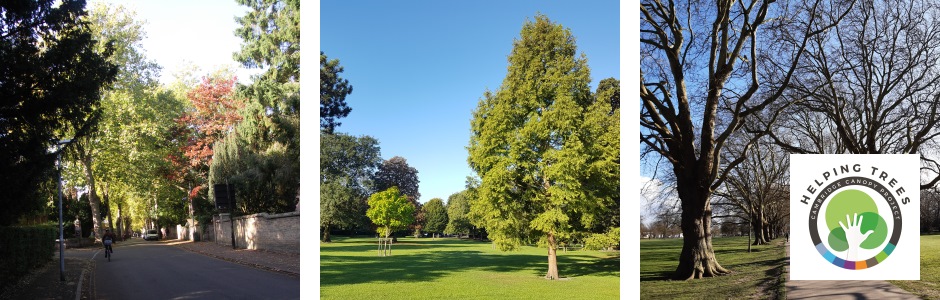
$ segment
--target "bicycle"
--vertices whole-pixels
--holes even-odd
[[[112,247],[112,240],[105,240],[103,241],[105,250],[105,255],[109,263],[111,260],[111,253],[113,252]]]

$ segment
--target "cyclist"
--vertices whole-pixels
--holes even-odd
[[[115,234],[111,233],[109,229],[106,229],[106,233],[102,236],[102,240],[105,247],[105,250],[111,253],[113,253],[112,244],[115,239]]]

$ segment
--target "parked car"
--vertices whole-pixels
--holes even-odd
[[[143,239],[146,240],[158,240],[159,238],[159,234],[157,230],[149,230],[143,235]]]

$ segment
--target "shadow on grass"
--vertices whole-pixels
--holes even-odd
[[[481,271],[501,273],[522,273],[537,277],[543,276],[547,270],[547,255],[538,255],[508,252],[485,252],[473,250],[444,250],[421,253],[395,254],[394,245],[392,257],[334,255],[321,250],[320,282],[322,286],[382,282],[416,282],[429,281],[456,273],[471,271]],[[558,256],[559,272],[562,277],[595,276],[618,276],[619,266],[619,257],[599,258],[586,255],[576,255],[569,252]],[[437,245],[446,245],[447,249],[453,249],[461,244],[438,243]],[[367,245],[368,250],[375,251],[374,245]],[[359,246],[347,246],[354,249]],[[428,247],[426,244],[417,247]]]

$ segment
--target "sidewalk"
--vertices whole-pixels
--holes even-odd
[[[240,264],[298,277],[300,276],[300,255],[259,250],[233,249],[231,246],[221,245],[214,242],[202,241],[198,242],[184,241],[168,241],[168,244],[190,251],[212,257]]]
[[[94,262],[86,259],[65,257],[65,281],[60,281],[60,263],[57,251],[53,260],[20,279],[16,285],[5,294],[0,295],[0,299],[88,299],[87,292],[91,276],[94,271]],[[83,298],[76,295],[86,294]]]
[[[789,280],[789,261],[786,266],[787,278],[786,288],[787,292],[787,299],[900,299],[919,299],[918,297],[908,292],[885,281],[877,281],[873,280],[863,281],[842,281],[836,280],[830,281],[808,280]],[[789,260],[789,243],[787,243],[787,256]]]

